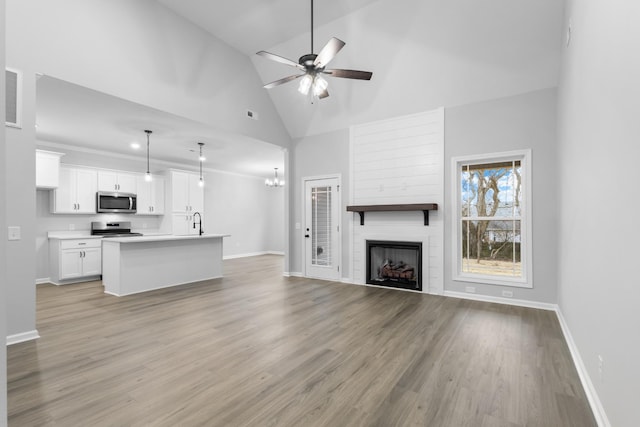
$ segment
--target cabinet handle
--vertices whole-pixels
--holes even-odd
[[[78,245],[86,245],[86,242],[80,242],[82,243],[78,243]]]

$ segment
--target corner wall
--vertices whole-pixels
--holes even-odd
[[[557,181],[559,189],[559,234],[559,306],[590,381],[587,392],[598,397],[603,407],[598,416],[602,426],[630,427],[640,425],[638,398],[640,394],[640,341],[638,337],[640,290],[637,279],[640,230],[637,224],[638,200],[638,181],[637,164],[640,157],[640,55],[640,3],[623,0],[572,0],[567,3],[565,29],[571,23],[571,42],[564,50],[559,99],[559,172]],[[603,359],[599,369],[599,356]]]

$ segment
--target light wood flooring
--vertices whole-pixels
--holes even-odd
[[[37,325],[41,339],[8,347],[8,406],[10,426],[450,426],[566,426],[587,427],[596,425],[554,312],[398,291],[281,276],[282,257],[264,256],[225,261],[225,278],[120,298],[103,294],[100,281],[65,286],[39,285],[37,292]]]

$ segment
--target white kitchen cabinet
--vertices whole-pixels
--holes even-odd
[[[200,225],[196,222],[200,220],[197,215],[194,219],[194,215],[189,213],[175,214],[175,212],[172,216],[172,234],[177,235],[198,235],[199,233]],[[204,214],[201,214],[202,219],[204,224]],[[203,224],[203,230],[205,229]]]
[[[102,272],[101,259],[102,261],[101,239],[49,239],[49,246],[51,282],[59,284],[66,282],[74,282],[95,276],[99,276]]]
[[[202,216],[204,229],[204,188],[199,186],[199,175],[196,173],[178,170],[169,170],[166,175],[166,198],[165,202],[166,208],[165,215],[163,216],[160,228],[162,232],[177,235],[187,235],[198,234],[199,226],[193,227],[194,220],[193,216],[197,211]]]
[[[60,180],[58,188],[51,192],[51,207],[52,213],[79,214],[96,214],[97,170],[81,168],[61,166],[59,175]]]
[[[202,212],[204,208],[204,188],[199,186],[199,175],[194,173],[173,170],[169,172],[171,184],[172,204],[172,211],[175,213],[187,213]]]
[[[98,191],[102,191],[119,192],[136,194],[137,190],[137,181],[136,174],[117,171],[107,170],[98,170]]]
[[[144,175],[139,175],[137,178],[137,215],[164,215],[165,193],[165,178],[154,175],[151,182],[145,181]]]
[[[60,158],[65,154],[42,150],[36,150],[36,188],[41,189],[56,189],[59,185]]]

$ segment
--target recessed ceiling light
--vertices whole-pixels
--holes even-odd
[[[136,142],[132,142],[130,145],[131,148],[136,150],[140,148],[140,144]]]

